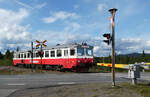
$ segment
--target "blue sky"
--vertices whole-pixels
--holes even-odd
[[[150,37],[150,30],[149,26],[150,22],[150,15],[149,11],[150,7],[150,0],[0,0],[0,23],[1,21],[0,28],[0,51],[4,51],[7,49],[16,49],[17,45],[22,49],[30,49],[30,41],[41,40],[48,40],[47,44],[49,47],[58,43],[63,44],[75,42],[86,42],[89,44],[94,46],[94,52],[95,56],[105,56],[110,55],[110,46],[108,46],[101,40],[105,39],[102,36],[103,34],[111,31],[109,28],[110,23],[108,17],[112,15],[107,11],[111,8],[117,8],[118,10],[116,13],[116,36],[115,34],[116,40],[116,50],[117,54],[122,54],[136,52],[142,52],[143,49],[145,52],[150,53],[150,40],[149,35]]]

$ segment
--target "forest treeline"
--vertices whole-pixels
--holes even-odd
[[[12,52],[9,50],[8,50],[4,53],[6,54],[2,54],[0,51],[0,64],[1,66],[5,65],[9,65],[8,66],[13,64],[13,52]]]

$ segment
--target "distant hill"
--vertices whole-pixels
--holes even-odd
[[[130,56],[134,57],[138,57],[142,56],[142,53],[132,53],[128,54],[121,54],[118,56],[127,56],[132,57]],[[145,56],[150,57],[150,54],[149,53],[145,53]]]

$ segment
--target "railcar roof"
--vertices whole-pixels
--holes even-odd
[[[80,44],[74,43],[76,44],[60,44],[62,45],[58,44],[55,46],[42,49],[45,50],[49,50],[53,49],[66,48],[73,48],[77,47],[88,46],[89,48],[93,48],[93,46],[85,44]],[[20,53],[26,52],[30,52],[32,50],[29,50],[25,51],[17,51]],[[41,49],[32,49],[35,51],[39,51]]]

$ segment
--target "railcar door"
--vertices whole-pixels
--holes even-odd
[[[69,61],[68,68],[71,68],[76,65],[76,48],[70,48],[69,53],[70,51],[69,56]]]
[[[68,67],[69,63],[69,56],[68,49],[64,49],[64,66],[65,68]]]

